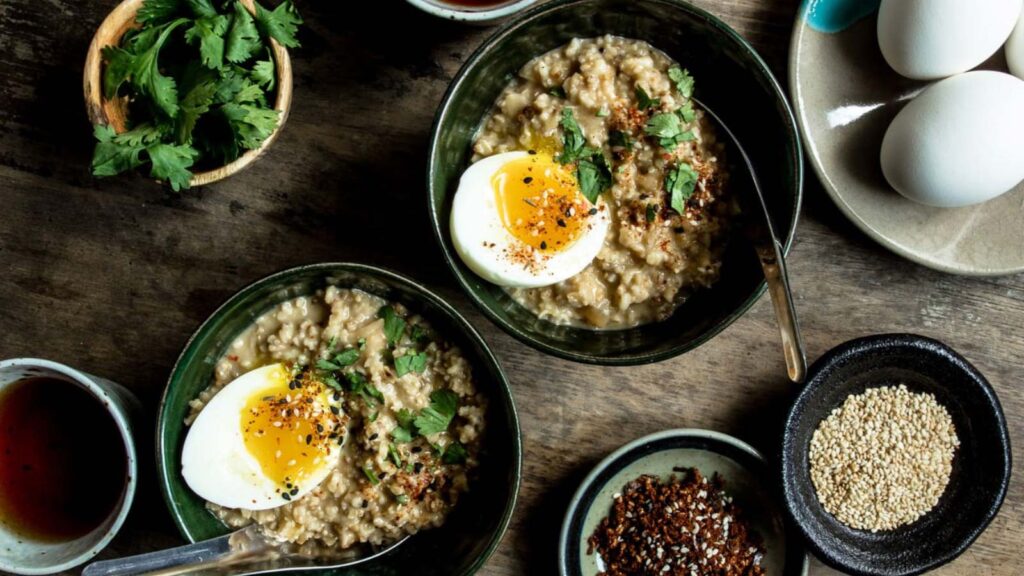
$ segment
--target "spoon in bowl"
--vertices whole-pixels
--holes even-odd
[[[716,125],[717,130],[729,139],[734,154],[738,154],[742,162],[733,162],[746,175],[733,173],[731,178],[735,183],[738,177],[748,179],[732,189],[740,191],[746,230],[762,267],[780,331],[788,375],[792,382],[802,383],[806,375],[806,359],[786,267],[783,246],[774,229],[769,211],[752,163],[736,136],[719,117],[695,97],[693,100]]]
[[[386,546],[380,547],[365,546],[351,551],[344,556],[323,558],[301,553],[292,546],[268,539],[259,527],[254,524],[224,536],[174,548],[127,557],[95,562],[85,567],[81,576],[171,576],[183,574],[200,574],[214,576],[237,576],[268,573],[345,568],[368,562],[388,553],[407,540],[408,536]]]

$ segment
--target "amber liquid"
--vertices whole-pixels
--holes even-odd
[[[119,503],[126,483],[127,460],[123,439],[111,416],[95,397],[76,385],[62,380],[41,377],[23,380],[9,386],[0,393],[0,521],[10,530],[26,539],[48,542],[62,542],[81,537],[101,525]]]

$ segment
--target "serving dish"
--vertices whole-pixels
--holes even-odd
[[[17,358],[0,361],[0,390],[25,379],[44,378],[59,380],[73,384],[85,390],[97,400],[109,414],[123,442],[125,460],[124,485],[121,495],[108,517],[88,533],[69,541],[44,542],[24,539],[0,522],[0,546],[5,551],[0,557],[0,570],[17,574],[36,575],[56,573],[74,568],[99,554],[111,541],[125,522],[133,502],[138,480],[138,462],[134,440],[140,409],[139,401],[125,388],[109,380],[91,375],[54,361],[31,358]]]
[[[519,426],[511,394],[502,369],[477,332],[451,307],[423,286],[392,272],[362,264],[327,263],[309,265],[286,270],[254,282],[229,299],[200,327],[187,344],[173,370],[160,407],[157,429],[158,468],[162,490],[178,529],[191,542],[222,536],[230,531],[205,508],[203,500],[187,488],[181,474],[181,449],[185,434],[184,420],[189,410],[188,403],[212,381],[215,364],[235,337],[262,313],[280,303],[330,285],[358,289],[404,305],[428,319],[449,340],[460,347],[472,363],[482,391],[489,399],[488,424],[478,476],[442,527],[418,533],[390,553],[359,568],[370,573],[471,574],[490,556],[506,529],[514,507],[520,478],[521,448]]]
[[[887,334],[852,340],[829,351],[810,368],[806,384],[787,415],[782,452],[782,475],[786,509],[803,534],[815,555],[830,565],[847,573],[868,576],[907,576],[931,570],[956,558],[977,538],[996,515],[1004,499],[1011,475],[1011,455],[1005,418],[995,392],[979,371],[953,350],[936,340],[909,334]],[[932,393],[951,415],[960,440],[949,483],[934,509],[913,523],[893,530],[873,532],[850,529],[823,510],[809,476],[808,449],[812,434],[822,420],[850,394],[861,394],[866,388],[904,383],[910,391]]]
[[[881,171],[879,152],[885,131],[901,107],[929,84],[904,78],[891,69],[882,56],[876,37],[876,13],[878,2],[851,3],[840,0],[805,0],[798,14],[790,46],[789,79],[796,115],[811,164],[832,200],[856,226],[879,243],[905,258],[944,272],[973,275],[1001,275],[1024,271],[1024,229],[1018,224],[1024,216],[1024,184],[989,202],[962,208],[933,208],[907,200],[888,185]],[[1005,69],[1002,49],[983,68]]]
[[[715,431],[692,429],[677,429],[663,431],[639,438],[623,446],[602,460],[586,477],[572,499],[561,528],[559,543],[559,575],[564,576],[593,576],[599,572],[596,555],[587,553],[587,541],[603,517],[607,515],[614,499],[626,483],[643,474],[651,474],[666,479],[675,473],[674,467],[698,468],[706,478],[718,473],[724,479],[726,491],[749,517],[751,528],[763,538],[766,550],[762,563],[768,574],[780,576],[798,576],[807,574],[808,562],[798,535],[784,518],[777,490],[765,459],[751,446],[733,437]]]
[[[106,99],[103,94],[103,79],[104,67],[102,53],[104,47],[117,45],[126,32],[137,25],[134,17],[145,0],[124,0],[110,12],[97,30],[89,46],[84,70],[83,87],[88,117],[92,124],[111,125],[118,134],[126,130],[127,103],[125,98]],[[275,64],[276,94],[273,109],[279,112],[276,129],[257,147],[247,151],[230,163],[210,170],[194,172],[189,182],[189,186],[199,186],[214,183],[237,173],[250,165],[265,152],[277,137],[286,122],[292,101],[293,87],[291,61],[287,50],[272,38],[268,39]],[[252,13],[255,9],[252,0],[239,0]]]
[[[406,0],[412,5],[429,14],[450,20],[482,25],[489,24],[499,21],[523,10],[538,0],[499,0],[479,6],[463,5],[442,0]]]
[[[788,247],[792,240],[801,198],[802,169],[799,136],[785,97],[763,61],[737,33],[713,16],[686,3],[673,0],[558,0],[535,7],[501,28],[472,55],[454,79],[440,107],[432,132],[428,173],[429,208],[435,235],[456,278],[476,305],[508,333],[543,352],[571,360],[599,364],[624,365],[648,363],[678,355],[707,341],[748,309],[764,291],[763,277],[751,247],[737,237],[725,255],[721,278],[713,289],[697,292],[666,321],[630,329],[598,331],[558,325],[542,320],[513,301],[506,292],[474,275],[460,260],[451,242],[448,216],[458,177],[469,161],[473,137],[499,94],[527,60],[575,39],[612,34],[646,41],[687,67],[698,80],[695,94],[721,117],[743,142],[760,178],[775,226]]]

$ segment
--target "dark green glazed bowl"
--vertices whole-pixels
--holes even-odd
[[[696,79],[696,96],[722,118],[741,141],[756,168],[776,230],[785,235],[787,251],[793,237],[801,200],[802,176],[801,145],[793,116],[782,89],[758,54],[729,26],[703,10],[677,0],[555,0],[530,10],[497,31],[469,59],[456,76],[442,102],[433,127],[428,172],[429,208],[435,234],[454,275],[476,305],[492,320],[517,339],[544,352],[567,359],[595,364],[628,365],[653,362],[679,355],[707,341],[745,312],[764,291],[763,275],[748,242],[737,233],[725,257],[720,280],[710,289],[697,292],[665,322],[624,330],[600,331],[554,325],[518,305],[500,288],[479,278],[462,263],[451,242],[448,217],[459,177],[470,161],[472,140],[502,90],[528,60],[577,38],[612,34],[646,41],[687,67]]]
[[[478,477],[442,527],[420,532],[383,557],[348,569],[313,571],[306,574],[380,576],[409,574],[451,576],[474,574],[493,552],[505,532],[515,506],[521,471],[521,433],[510,389],[502,369],[477,331],[441,298],[410,279],[377,267],[346,263],[324,263],[285,270],[254,282],[229,299],[192,336],[174,367],[160,407],[157,429],[158,470],[163,494],[175,522],[184,537],[193,542],[224,535],[230,531],[204,507],[203,501],[188,488],[181,475],[181,450],[187,429],[183,423],[188,411],[188,402],[213,381],[215,364],[235,338],[259,316],[280,303],[330,285],[359,289],[403,304],[428,319],[445,338],[460,347],[473,366],[478,388],[489,397],[488,423]]]

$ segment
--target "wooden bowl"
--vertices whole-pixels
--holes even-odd
[[[135,15],[144,0],[125,0],[112,10],[95,33],[89,48],[84,70],[83,85],[87,111],[90,121],[94,124],[111,125],[118,134],[127,130],[127,97],[119,97],[109,100],[103,97],[102,80],[104,68],[101,51],[105,46],[118,45],[122,37],[128,30],[137,26]],[[270,47],[275,61],[276,81],[276,99],[273,107],[280,113],[277,127],[258,148],[247,151],[229,164],[207,171],[193,173],[189,183],[191,187],[206,185],[226,178],[246,168],[262,154],[276,138],[288,116],[292,99],[292,71],[288,51],[274,39],[270,39]],[[252,0],[240,0],[250,12],[256,13]]]

